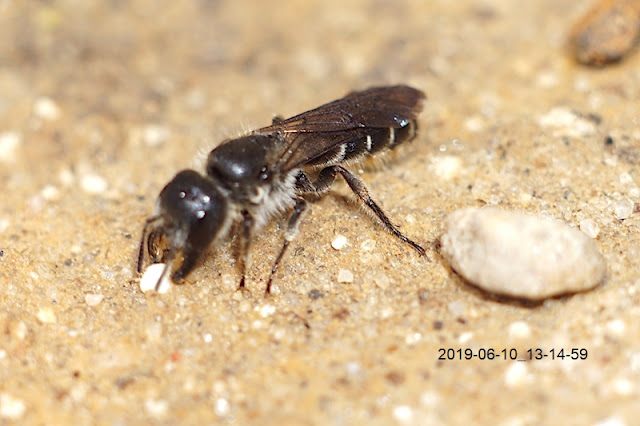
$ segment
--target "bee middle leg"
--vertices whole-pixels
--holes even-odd
[[[315,182],[311,183],[306,177],[298,180],[303,182],[299,185],[301,189],[311,192],[310,189],[317,193],[323,193],[329,190],[334,181],[336,176],[339,174],[344,178],[349,187],[359,199],[362,202],[369,208],[382,223],[386,229],[399,239],[413,248],[422,256],[426,255],[426,251],[418,244],[407,237],[398,229],[392,223],[378,204],[372,199],[364,182],[349,170],[339,165],[332,165],[321,170]]]

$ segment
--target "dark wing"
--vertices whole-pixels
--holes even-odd
[[[269,126],[253,131],[252,134],[269,134],[277,132],[281,133],[287,142],[283,148],[278,163],[283,171],[290,170],[311,162],[340,145],[367,136],[367,129],[384,128],[402,128],[415,119],[422,109],[425,98],[424,93],[416,89],[403,85],[397,86],[371,88],[363,91],[351,93],[345,97],[287,119],[276,122]]]

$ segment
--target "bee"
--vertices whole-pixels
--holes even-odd
[[[252,131],[241,137],[224,141],[208,154],[205,175],[192,170],[181,170],[158,195],[154,214],[147,219],[143,229],[138,251],[137,272],[141,274],[146,252],[152,263],[165,263],[164,268],[156,285],[156,291],[168,272],[173,283],[181,283],[196,266],[209,246],[219,243],[234,230],[239,244],[241,276],[238,288],[245,289],[246,272],[250,265],[250,249],[253,236],[268,220],[291,211],[284,235],[284,241],[271,270],[264,293],[270,293],[273,279],[287,249],[295,237],[300,219],[308,208],[310,198],[315,198],[329,191],[337,176],[341,176],[359,200],[381,223],[386,230],[424,257],[425,251],[420,245],[407,237],[392,223],[383,210],[372,198],[364,182],[343,165],[389,150],[415,138],[417,130],[416,116],[421,112],[426,96],[422,91],[404,85],[377,87],[349,94],[342,98],[287,119],[275,117],[271,125]]]

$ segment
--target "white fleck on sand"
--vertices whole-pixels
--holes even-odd
[[[148,266],[141,279],[139,284],[140,290],[144,293],[156,290],[156,286],[166,266],[164,263],[156,263]],[[169,272],[163,277],[158,289],[158,293],[163,294],[167,293],[171,287],[171,283],[169,279]]]
[[[3,418],[11,420],[18,420],[25,414],[26,407],[23,401],[7,393],[3,392],[0,395],[0,418]]]
[[[102,193],[106,191],[108,187],[107,181],[102,177],[96,174],[88,174],[83,176],[81,180],[81,186],[84,191],[90,194],[98,194]]]
[[[95,306],[101,303],[104,298],[104,294],[94,294],[90,293],[85,295],[85,302],[86,302],[88,306]]]
[[[49,324],[56,323],[57,319],[55,313],[52,308],[48,307],[44,308],[41,308],[36,315],[37,320],[42,323],[45,324]]]
[[[354,276],[352,272],[346,269],[340,269],[338,273],[338,275],[337,279],[339,283],[352,283],[354,279]]]
[[[346,237],[342,235],[338,235],[332,240],[331,244],[332,248],[336,250],[341,250],[347,246],[348,242],[348,241]]]
[[[5,132],[0,134],[0,162],[7,163],[13,163],[16,159],[16,153],[18,148],[22,142],[22,138],[20,134],[16,132]]]
[[[35,102],[33,107],[33,111],[36,117],[44,120],[51,121],[55,121],[60,117],[61,113],[59,107],[54,100],[48,97],[39,97]]]

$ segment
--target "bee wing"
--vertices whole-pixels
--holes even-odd
[[[257,130],[251,133],[260,134],[282,133],[286,141],[280,156],[279,165],[284,171],[293,169],[310,163],[340,145],[353,140],[366,137],[371,128],[400,128],[405,126],[419,114],[426,98],[423,92],[407,86],[391,86],[389,87],[379,87],[349,94],[345,97],[287,119],[275,122],[271,125]]]

